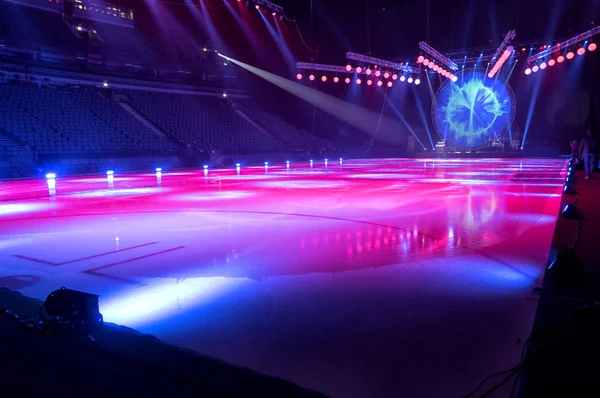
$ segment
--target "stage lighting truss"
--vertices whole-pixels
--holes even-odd
[[[349,52],[346,55],[347,59],[350,60],[356,61],[363,64],[377,66],[382,69],[401,71],[407,73],[414,73],[417,71],[415,69],[407,65],[373,57],[357,53]]]
[[[274,12],[281,15],[283,14],[283,7],[273,3],[267,0],[254,0],[255,5],[263,7],[272,12]]]
[[[516,37],[516,31],[511,29],[505,36],[504,40],[496,51],[492,58],[492,62],[494,62],[494,64],[488,73],[488,78],[493,78],[500,70],[504,64],[508,59],[514,51],[514,47],[510,45],[511,40]]]
[[[381,70],[380,69],[374,70],[367,66],[363,68],[361,66],[359,72],[355,67],[348,70],[347,66],[330,65],[313,63],[298,62],[296,66],[298,70],[310,71],[312,76],[314,76],[314,72],[318,71],[327,72],[332,72],[336,74],[341,74],[345,75],[354,74],[377,77],[377,86],[381,87],[385,84],[381,80],[387,80],[386,87],[393,87],[393,81],[398,80],[402,82],[407,80],[415,72],[414,68],[402,65],[396,63],[386,64],[385,69]],[[408,72],[404,79],[400,78],[398,72]],[[299,81],[303,78],[302,74],[298,73],[296,77]],[[417,86],[421,81],[417,78],[413,78]],[[334,77],[333,81],[336,83],[341,80]],[[368,83],[371,79],[367,79],[366,82],[369,85],[374,83]],[[343,79],[347,83],[349,78]],[[400,77],[404,77],[403,73]]]
[[[510,30],[505,36],[503,41],[492,57],[492,60],[496,60],[501,56],[505,49],[509,46],[511,42],[516,36],[516,30]]]
[[[456,63],[445,56],[425,42],[419,42],[419,48],[432,59],[438,60],[437,62],[442,64],[454,72],[458,71],[459,67]]]
[[[529,66],[526,70],[526,74],[530,74],[532,71],[536,71],[540,68],[545,70],[546,64],[546,59],[550,57],[555,53],[561,53],[561,51],[566,49],[595,35],[600,33],[600,26],[596,27],[553,46],[550,46],[536,54],[529,57],[527,60]],[[567,54],[567,59],[571,59],[574,58],[574,52],[570,50]],[[588,50],[593,51],[597,48],[595,43],[591,43],[588,48]],[[586,49],[582,46],[578,51],[578,55],[582,55],[585,54]],[[564,55],[562,54],[555,60],[560,63],[564,62]],[[540,60],[544,60],[539,66],[535,63]],[[554,65],[554,61],[552,64],[548,64],[548,66]],[[559,61],[558,58],[562,58]]]
[[[344,66],[331,65],[311,63],[298,62],[296,65],[297,69],[301,70],[320,71],[329,72],[342,73],[347,74],[348,72]]]
[[[502,54],[499,59],[497,59],[495,63],[489,71],[488,74],[488,78],[492,78],[499,72],[502,67],[506,62],[514,51],[514,47],[512,46],[508,46],[502,53]]]

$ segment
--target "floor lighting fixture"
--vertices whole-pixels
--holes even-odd
[[[78,332],[90,332],[96,329],[103,324],[103,317],[99,310],[98,295],[83,292],[69,289],[63,287],[50,293],[40,308],[40,315],[45,321],[73,329]]]

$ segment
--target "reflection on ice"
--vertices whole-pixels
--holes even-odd
[[[156,322],[171,316],[180,315],[185,312],[208,303],[230,292],[241,285],[250,283],[249,279],[243,278],[235,279],[224,277],[212,277],[206,278],[177,279],[171,278],[152,279],[145,285],[133,288],[106,300],[101,300],[100,309],[105,321],[132,327],[137,327]]]
[[[0,215],[9,215],[23,213],[28,213],[50,209],[55,206],[49,204],[43,203],[2,203],[0,206]]]

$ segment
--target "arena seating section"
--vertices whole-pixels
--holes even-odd
[[[257,105],[254,101],[248,100],[242,100],[237,102],[241,110],[268,131],[294,149],[310,149],[317,148],[319,149],[329,147],[333,144],[299,129],[286,122],[280,118],[267,112]]]
[[[74,88],[66,90],[43,88],[20,87],[1,85],[0,92],[3,98],[1,127],[18,142],[26,144],[40,154],[77,153],[114,153],[135,151],[159,152],[172,150],[174,146],[170,139],[158,136],[130,115],[115,102],[101,97],[98,91],[90,88]]]
[[[106,47],[111,50],[122,52],[132,52],[147,55],[154,55],[156,52],[156,48],[146,36],[142,32],[137,29],[96,22],[92,22],[91,25],[97,32],[101,40],[95,45],[100,45]]]
[[[128,95],[133,99],[133,106],[148,119],[158,126],[184,142],[194,144],[206,150],[216,149],[228,152],[261,152],[290,150],[282,142],[266,135],[234,112],[229,99],[194,95],[142,92],[131,91]]]
[[[124,54],[151,55],[155,62],[158,57],[181,59],[195,59],[202,58],[199,48],[194,45],[189,35],[177,28],[176,24],[157,29],[155,25],[143,32],[137,27],[129,27],[78,18],[71,19],[72,27],[62,19],[61,14],[11,3],[0,1],[0,43],[7,41],[25,44],[29,47],[40,46],[64,47],[80,49],[84,49],[84,41],[85,31],[77,32],[78,25],[96,32],[98,40],[92,40],[90,45],[106,53],[113,51]]]
[[[61,15],[30,7],[26,7],[2,1],[0,1],[0,39],[3,41],[9,41],[23,43],[29,46],[34,44],[47,45],[55,45],[59,43],[72,46],[78,44],[78,40],[73,34],[67,25],[63,23]]]
[[[0,90],[0,169],[8,167],[15,169],[34,166],[40,157],[51,157],[55,159],[100,158],[104,156],[168,156],[185,152],[188,145],[207,151],[214,149],[233,154],[300,151],[331,146],[328,142],[296,128],[262,109],[252,100],[234,96],[224,98],[217,93],[170,93],[147,88],[121,90],[117,101],[110,96],[108,90],[90,85],[48,85],[48,79],[43,79],[45,88],[25,75],[3,75]],[[87,46],[81,35],[57,13],[0,1],[0,43],[40,49],[44,46],[64,46],[81,50]],[[98,33],[99,40],[91,40],[91,48],[99,48],[108,53],[136,53],[141,56],[164,57],[193,60],[195,56],[206,57],[195,41],[180,32],[172,35],[162,33],[162,37],[157,37],[157,32],[143,32],[136,28],[112,25],[95,21],[74,21]]]
[[[24,154],[29,149],[39,155],[159,154],[175,153],[183,150],[188,143],[205,150],[216,149],[228,153],[282,152],[327,147],[328,143],[288,125],[279,118],[264,111],[248,100],[236,100],[212,96],[167,93],[136,90],[123,91],[131,107],[157,128],[152,129],[140,121],[117,102],[102,95],[102,89],[91,87],[48,88],[44,87],[23,87],[3,83],[0,87],[0,94],[4,99],[0,104],[0,138],[5,137],[4,145],[11,145],[9,153]],[[258,128],[235,111],[237,107],[264,128]]]

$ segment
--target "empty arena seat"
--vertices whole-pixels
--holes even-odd
[[[31,7],[0,1],[0,37],[9,41],[51,46],[66,44],[70,46],[74,46],[78,43],[78,39],[74,36],[69,27],[63,22],[60,14]]]

